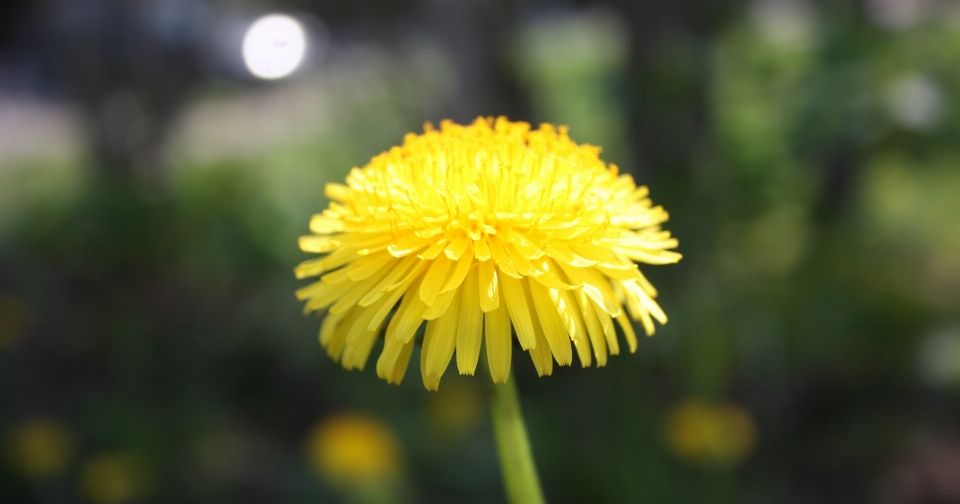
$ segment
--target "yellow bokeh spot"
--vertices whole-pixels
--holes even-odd
[[[149,493],[153,485],[153,474],[149,465],[140,457],[135,454],[124,451],[118,451],[99,455],[87,460],[80,469],[79,480],[80,491],[86,500],[94,504],[118,504],[140,499]]]
[[[30,478],[40,478],[59,474],[64,472],[71,459],[74,447],[73,438],[68,429],[58,420],[46,418],[37,418],[22,423],[11,430],[9,437],[9,454],[11,465],[24,476]]]
[[[343,413],[320,420],[311,430],[306,441],[308,462],[315,471],[336,486],[350,486],[392,479],[400,474],[400,445],[395,435],[387,425],[371,417],[354,413]]]
[[[752,451],[756,436],[756,428],[748,411],[733,403],[712,403],[696,400],[689,400],[675,407],[667,416],[668,440],[673,451],[685,459],[700,463],[732,464],[740,461]]]
[[[26,329],[27,321],[27,309],[23,302],[12,296],[0,294],[0,350],[11,348],[19,341]]]

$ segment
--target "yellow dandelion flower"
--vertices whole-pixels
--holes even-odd
[[[313,469],[332,483],[341,487],[361,486],[378,482],[387,483],[401,475],[401,449],[399,441],[389,426],[371,417],[355,413],[340,413],[317,423],[311,430],[306,442],[308,460]]]
[[[155,475],[151,466],[147,461],[133,452],[117,451],[98,455],[85,461],[81,466],[79,477],[79,489],[89,502],[96,504],[118,504],[141,499],[146,496],[154,489]]]
[[[74,452],[74,438],[70,431],[64,423],[54,418],[35,418],[18,424],[10,433],[10,464],[23,475],[32,478],[41,478],[61,474],[66,471]]]
[[[468,127],[444,121],[438,131],[427,124],[423,135],[407,134],[402,145],[374,157],[366,167],[353,169],[343,184],[327,184],[330,207],[310,220],[311,235],[299,238],[302,251],[326,255],[301,263],[294,271],[298,279],[320,276],[319,280],[295,292],[308,312],[327,310],[318,339],[329,355],[348,369],[363,369],[378,335],[385,333],[385,345],[377,363],[377,376],[398,385],[404,377],[419,328],[426,322],[421,353],[421,372],[425,388],[435,391],[455,352],[459,373],[473,375],[484,343],[492,381],[502,383],[509,378],[514,334],[541,376],[552,374],[553,364],[571,365],[574,350],[583,366],[606,364],[608,354],[620,353],[614,322],[619,326],[632,353],[638,342],[628,316],[641,322],[648,336],[654,332],[653,319],[666,324],[667,317],[654,299],[658,293],[634,263],[663,264],[678,262],[677,241],[659,226],[669,218],[667,212],[650,202],[648,190],[600,159],[600,147],[576,144],[568,137],[566,128],[544,124],[538,129],[502,118],[478,119]]]
[[[726,464],[738,462],[747,456],[754,446],[756,437],[756,428],[750,413],[735,403],[714,403],[695,400],[690,400],[677,405],[666,418],[667,437],[672,449],[683,458],[694,461]]]

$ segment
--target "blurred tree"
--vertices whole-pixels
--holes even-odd
[[[468,123],[478,116],[496,116],[505,115],[514,120],[530,120],[529,106],[507,53],[509,38],[517,30],[517,2],[513,0],[469,0],[453,2],[448,0],[424,0],[421,6],[435,38],[450,54],[455,62],[458,75],[460,97],[448,113],[449,118],[461,123]]]
[[[708,108],[710,83],[709,60],[710,43],[742,10],[744,0],[713,1],[707,0],[687,0],[671,2],[622,0],[584,0],[582,4],[612,7],[622,14],[631,34],[630,59],[624,95],[630,118],[631,135],[638,160],[644,168],[654,174],[679,167],[688,169],[700,152],[692,146],[703,145],[709,134]]]
[[[159,177],[161,148],[168,129],[178,110],[199,80],[199,40],[205,13],[205,1],[154,0],[143,2],[129,2],[110,0],[65,0],[54,2],[44,9],[49,56],[60,82],[70,97],[81,105],[97,168],[102,174],[133,182],[150,183]]]

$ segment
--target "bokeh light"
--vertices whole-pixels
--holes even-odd
[[[309,463],[316,472],[336,486],[346,487],[393,479],[400,473],[401,465],[400,443],[389,426],[372,417],[356,413],[341,413],[319,421],[311,430],[306,441],[306,450]]]
[[[896,77],[887,85],[886,94],[886,100],[888,109],[893,118],[903,126],[910,129],[923,130],[929,129],[935,126],[940,122],[946,104],[943,94],[935,83],[928,76],[912,73]]]
[[[155,482],[152,467],[140,456],[130,451],[117,451],[101,454],[87,460],[81,465],[79,477],[79,490],[88,502],[95,504],[118,504],[142,499],[152,491]]]
[[[953,326],[948,328],[937,331],[925,338],[919,349],[918,356],[918,367],[921,378],[929,385],[935,387],[960,387],[960,326]]]
[[[2,293],[0,293],[0,350],[12,347],[18,343],[22,337],[26,329],[27,323],[27,309],[23,302],[19,299],[13,296]]]
[[[673,451],[684,459],[699,463],[711,463],[727,465],[739,462],[749,454],[753,448],[756,436],[756,428],[750,413],[735,403],[714,403],[697,400],[689,400],[678,405],[667,415],[668,440]]]
[[[270,14],[257,19],[247,30],[243,40],[242,53],[246,67],[256,77],[267,80],[280,79],[290,75],[300,67],[307,50],[307,35],[301,23],[292,17],[284,14]]]
[[[64,423],[54,418],[38,417],[22,422],[14,427],[9,434],[9,462],[19,473],[31,479],[47,477],[63,473],[67,468],[71,460],[74,450],[74,439],[70,431]]]

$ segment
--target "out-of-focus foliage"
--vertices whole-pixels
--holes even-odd
[[[850,502],[915,503],[956,501],[960,402],[960,26],[947,3],[888,0],[829,2],[768,0],[730,3],[731,17],[711,24],[649,10],[664,27],[645,25],[619,2],[590,9],[528,4],[498,43],[497,69],[513,76],[531,116],[515,118],[569,124],[573,140],[605,146],[604,156],[650,187],[653,199],[672,212],[668,227],[679,238],[684,259],[676,268],[648,270],[671,321],[637,350],[598,369],[562,368],[539,380],[527,359],[515,358],[514,368],[546,493],[550,502]],[[291,268],[305,257],[295,247],[308,216],[327,206],[322,189],[429,120],[437,122],[463,98],[460,54],[420,30],[421,15],[399,20],[391,32],[334,31],[331,56],[317,70],[271,86],[202,85],[180,115],[160,157],[167,171],[162,184],[142,187],[95,176],[95,159],[81,152],[31,157],[0,144],[0,496],[2,502],[502,502],[503,496],[486,407],[486,378],[448,376],[438,393],[426,393],[415,378],[390,387],[370,373],[348,373],[326,358],[316,341],[317,321],[302,316]],[[662,125],[662,135],[638,138],[652,124]],[[474,34],[478,19],[450,29]],[[454,12],[435,4],[437,20]]]

